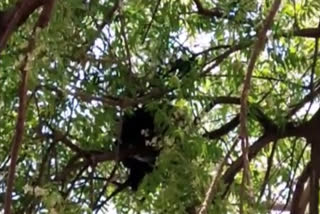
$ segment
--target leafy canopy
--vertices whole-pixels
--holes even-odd
[[[303,201],[305,190],[297,185],[307,183],[300,175],[310,176],[310,167],[318,149],[311,146],[319,136],[316,130],[319,125],[319,76],[318,47],[320,2],[303,0],[283,1],[270,29],[267,33],[267,41],[255,65],[250,85],[248,101],[248,122],[250,173],[250,182],[247,196],[243,197],[241,181],[243,161],[238,132],[241,93],[248,63],[260,30],[270,10],[273,1],[229,0],[222,1],[194,0],[173,1],[169,0],[68,0],[64,1],[22,0],[6,0],[0,2],[0,98],[0,145],[1,195],[6,193],[11,150],[19,150],[15,171],[12,206],[15,213],[88,213],[92,211],[103,213],[113,210],[119,213],[195,213],[204,201],[212,179],[217,179],[217,185],[208,207],[208,213],[239,213],[239,204],[247,202],[244,208],[248,211],[263,213],[279,209],[296,211],[298,202]],[[126,189],[106,203],[105,199],[118,185],[126,180],[128,172],[118,161],[114,140],[119,132],[119,115],[130,112],[137,104],[142,104],[155,114],[155,124],[166,131],[161,141],[161,153],[153,172],[147,175],[137,193]],[[19,116],[24,114],[18,109],[23,99],[22,85],[23,75],[26,71],[27,90],[26,95],[25,118],[19,122]],[[312,184],[317,194],[320,171],[314,164],[312,168],[317,176]],[[24,135],[19,149],[12,144],[19,135]],[[18,128],[22,123],[24,131]]]

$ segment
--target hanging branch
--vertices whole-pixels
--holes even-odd
[[[24,125],[26,114],[27,104],[26,106],[27,96],[27,88],[28,70],[26,69],[29,59],[29,57],[34,48],[34,34],[30,40],[27,48],[27,52],[22,62],[20,67],[21,75],[21,82],[19,88],[19,102],[18,115],[15,135],[11,147],[11,159],[7,181],[7,186],[5,199],[4,212],[6,214],[10,214],[11,212],[12,193],[13,189],[15,175],[15,171],[19,150],[21,146],[23,138],[24,130]]]
[[[16,126],[16,130],[11,147],[11,153],[10,155],[11,159],[7,181],[7,186],[5,198],[4,209],[4,214],[10,214],[11,212],[12,194],[14,182],[16,165],[19,152],[23,139],[24,131],[25,127],[24,126],[26,116],[27,106],[27,99],[28,77],[29,73],[27,69],[30,58],[35,47],[35,43],[37,30],[38,27],[43,28],[47,26],[48,24],[54,3],[55,0],[48,0],[44,6],[42,13],[39,18],[37,23],[34,27],[27,47],[25,51],[25,56],[21,63],[20,67],[21,75],[21,82],[19,88],[19,101],[18,114]],[[19,11],[17,11],[13,17],[19,17]],[[21,8],[25,4],[21,3]],[[14,22],[10,24],[14,27]],[[3,45],[2,41],[6,40],[0,40]]]
[[[281,0],[275,0],[275,1],[270,11],[268,16],[265,21],[263,27],[259,33],[256,41],[250,58],[246,76],[244,81],[244,85],[241,98],[241,103],[240,124],[240,137],[243,139],[247,137],[246,123],[247,107],[247,100],[250,87],[250,83],[255,63],[260,53],[264,47],[264,45],[266,41],[266,34],[268,29],[270,28],[273,21],[275,15],[280,5]]]
[[[240,118],[240,131],[239,136],[241,140],[241,145],[243,154],[244,172],[242,183],[243,188],[242,189],[244,192],[245,185],[250,186],[250,175],[248,153],[249,153],[248,149],[249,147],[248,142],[247,123],[246,125],[247,119],[247,103],[248,95],[250,88],[250,83],[252,76],[255,63],[257,60],[260,53],[263,49],[266,41],[266,34],[271,25],[276,14],[280,6],[281,0],[275,0],[269,13],[265,21],[256,41],[250,58],[246,76],[244,81],[244,85],[241,97]],[[240,213],[243,213],[243,206],[240,202]],[[241,194],[241,198],[243,198],[243,194]]]

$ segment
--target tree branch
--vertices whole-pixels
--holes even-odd
[[[221,10],[217,8],[213,9],[208,9],[204,8],[201,2],[199,1],[201,0],[193,0],[196,5],[199,14],[205,16],[209,17],[213,18],[211,17],[221,18],[225,15],[224,14]]]
[[[295,30],[293,34],[294,36],[310,38],[319,38],[320,36],[320,28],[306,28],[304,29],[299,29]]]
[[[53,12],[54,7],[56,2],[56,0],[46,0],[44,3],[42,11],[38,20],[37,26],[39,26],[41,28],[45,28],[48,24],[50,19]]]
[[[0,19],[0,54],[3,49],[4,49],[7,42],[9,38],[13,32],[15,30],[24,23],[33,12],[38,8],[43,5],[44,1],[45,0],[31,0],[23,1],[25,0],[21,0],[16,3],[15,7],[7,9],[7,10],[1,12]]]
[[[261,30],[258,35],[258,37],[256,41],[250,58],[246,76],[244,83],[244,85],[241,97],[241,102],[240,123],[240,137],[242,138],[246,138],[247,136],[246,124],[247,106],[247,100],[250,87],[251,78],[252,76],[254,67],[260,53],[263,49],[266,41],[266,34],[268,30],[271,26],[274,18],[279,8],[281,1],[282,0],[275,0],[269,13],[265,21]]]
[[[267,31],[270,27],[277,12],[281,2],[281,0],[275,0],[269,13],[265,21],[264,22],[263,27],[259,33],[249,61],[249,65],[248,65],[246,77],[244,81],[244,85],[240,101],[241,102],[240,113],[240,131],[239,136],[241,139],[242,150],[243,156],[244,171],[243,180],[243,192],[246,185],[250,186],[250,174],[249,163],[248,152],[249,146],[247,128],[247,101],[250,88],[250,84],[252,76],[255,63],[258,58],[260,53],[263,49],[266,41],[266,35]],[[241,204],[240,211],[242,213],[242,206]],[[240,201],[242,197],[241,196]]]
[[[234,129],[239,125],[239,114],[232,119],[232,120],[225,124],[221,127],[220,128],[213,131],[209,132],[204,135],[204,137],[206,137],[210,139],[215,139],[219,138]]]
[[[5,199],[4,210],[4,214],[10,214],[11,212],[12,194],[14,182],[16,165],[19,151],[23,140],[24,131],[25,127],[24,126],[27,108],[27,99],[28,77],[28,70],[26,69],[28,62],[29,58],[29,54],[33,51],[34,47],[34,34],[28,44],[26,54],[22,62],[20,67],[21,75],[21,82],[19,88],[19,99],[18,116],[17,120],[15,133],[11,147],[11,159],[7,181],[7,186]]]
[[[306,205],[306,204],[309,200],[309,194],[306,195],[304,194],[305,190],[304,186],[308,179],[311,171],[311,163],[309,162],[299,177],[296,185],[295,190],[293,194],[291,210],[291,214],[301,214],[305,213]]]

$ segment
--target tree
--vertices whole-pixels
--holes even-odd
[[[318,126],[320,128],[318,40],[320,33],[319,15],[320,1],[268,1],[233,0],[219,1],[197,0],[134,0],[130,1],[118,0],[104,1],[8,0],[0,3],[0,79],[1,83],[0,116],[0,158],[2,207],[6,213],[88,213],[92,211],[99,213],[115,210],[119,213],[267,213],[278,210],[289,211],[293,214],[309,212],[313,214],[319,213],[319,201],[320,151]],[[115,141],[119,136],[123,114],[131,114],[139,104],[154,114],[155,125],[163,128],[160,143],[161,150],[154,169],[143,180],[136,192],[127,188],[107,201],[108,196],[128,177],[128,171],[121,161],[138,153],[134,148],[128,152],[117,148]]]

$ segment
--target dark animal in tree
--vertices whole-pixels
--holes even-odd
[[[126,182],[128,186],[130,186],[132,190],[136,191],[139,185],[142,181],[145,175],[153,170],[156,159],[159,154],[159,150],[152,145],[151,144],[154,139],[155,135],[154,118],[152,114],[143,108],[137,108],[132,115],[128,114],[124,116],[123,120],[121,133],[120,138],[121,138],[120,151],[124,149],[133,149],[137,150],[137,154],[134,156],[126,158],[122,161],[123,165],[130,170],[129,176]]]
[[[156,159],[159,156],[160,150],[153,145],[151,145],[154,140],[156,136],[155,128],[154,123],[154,116],[144,108],[138,108],[131,114],[126,114],[123,118],[121,130],[120,139],[119,152],[130,149],[136,151],[134,156],[130,156],[125,158],[121,161],[124,166],[129,170],[129,175],[126,181],[117,188],[107,199],[108,200],[110,199],[127,187],[130,187],[132,191],[137,191],[139,186],[146,174],[150,173],[153,171]]]

